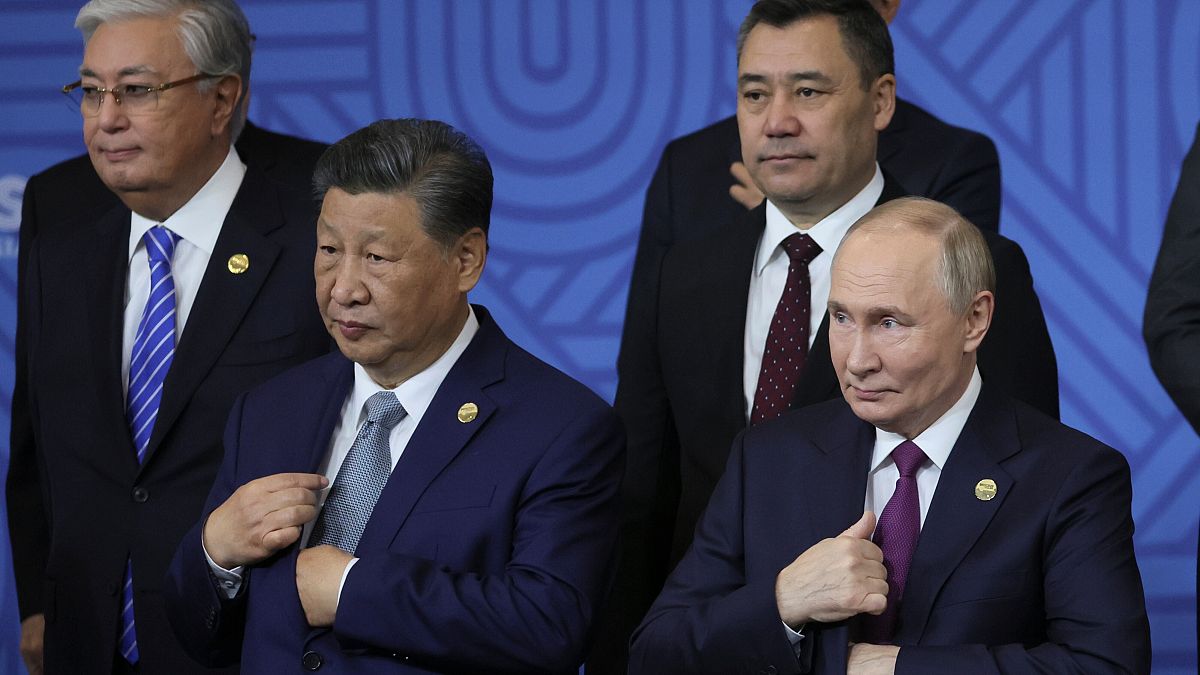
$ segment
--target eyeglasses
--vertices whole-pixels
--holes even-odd
[[[81,80],[62,87],[61,92],[72,100],[84,116],[90,117],[98,115],[106,94],[112,94],[113,100],[126,114],[133,115],[151,113],[157,108],[159,93],[181,85],[222,76],[202,73],[190,77],[153,86],[142,84],[119,84],[109,88],[84,85]]]

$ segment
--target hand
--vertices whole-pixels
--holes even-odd
[[[22,621],[19,650],[29,675],[42,675],[44,671],[43,662],[43,655],[45,620],[45,615],[40,613],[31,615]]]
[[[313,627],[324,627],[331,626],[335,619],[342,576],[353,556],[331,545],[322,545],[302,550],[299,554],[296,567],[296,583],[299,596],[308,624]]]
[[[210,514],[203,528],[202,538],[205,549],[216,564],[226,569],[258,563],[298,540],[304,524],[312,520],[316,514],[317,491],[328,485],[328,480],[319,474],[285,473],[268,476],[251,481],[240,487],[220,506]]]
[[[784,622],[794,628],[810,621],[835,622],[863,613],[878,615],[885,610],[888,588],[882,552],[869,538],[875,526],[875,515],[868,511],[853,525],[836,538],[825,539],[808,549],[779,573],[776,584],[777,607]]]
[[[730,172],[736,182],[729,189],[730,196],[749,210],[756,208],[764,199],[764,194],[757,188],[744,164],[740,162],[736,162],[730,165]]]
[[[855,644],[851,643],[847,667],[847,675],[894,675],[899,647],[889,645]]]

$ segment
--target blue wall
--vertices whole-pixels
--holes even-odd
[[[615,388],[614,363],[644,189],[665,142],[733,112],[734,34],[749,0],[492,0],[311,0],[242,0],[259,40],[251,117],[266,127],[331,141],[379,117],[416,116],[446,119],[483,143],[496,169],[496,199],[490,265],[475,300],[489,305],[513,338],[610,397]],[[1196,672],[1194,596],[1200,445],[1151,374],[1139,331],[1145,291],[1179,165],[1200,116],[1200,0],[905,0],[893,29],[900,93],[952,122],[989,133],[1000,149],[1005,189],[1002,231],[1025,246],[1058,352],[1064,419],[1124,451],[1133,466],[1138,553],[1151,612],[1156,674]],[[25,177],[82,150],[77,113],[66,108],[55,88],[73,79],[82,51],[72,21],[79,2],[0,1],[0,121],[0,410],[5,440],[11,380],[16,232]],[[16,609],[9,583],[8,551],[0,547],[1,672],[15,670]]]

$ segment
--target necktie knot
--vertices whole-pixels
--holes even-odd
[[[143,241],[146,248],[148,257],[151,265],[164,262],[169,264],[172,260],[175,247],[180,237],[165,226],[159,225],[148,229],[143,236]]]
[[[912,441],[905,441],[896,447],[892,452],[893,459],[902,477],[912,477],[924,461],[926,457],[922,450]]]
[[[396,426],[407,413],[393,391],[380,391],[371,396],[366,403],[368,421],[380,426],[383,430],[390,430]]]
[[[808,265],[822,252],[822,248],[807,234],[795,233],[785,238],[781,244],[788,256],[792,264]]]

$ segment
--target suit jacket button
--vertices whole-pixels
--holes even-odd
[[[762,675],[776,675],[777,671],[776,667],[772,665],[768,665],[766,668],[761,671]]]
[[[131,495],[134,502],[139,503],[145,503],[149,498],[149,493],[147,489],[139,486],[134,488]]]
[[[323,659],[321,655],[314,651],[307,651],[302,658],[302,665],[306,670],[315,671],[319,669],[323,664]]]

